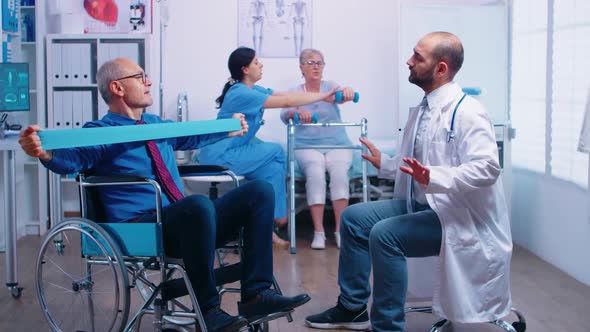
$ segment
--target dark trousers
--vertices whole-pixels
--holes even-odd
[[[242,299],[246,299],[271,286],[273,277],[272,244],[274,193],[271,185],[263,181],[251,181],[225,194],[214,201],[202,195],[188,196],[162,209],[164,248],[167,256],[182,258],[202,312],[221,304],[216,288],[213,269],[216,249],[229,242],[237,239],[240,228],[244,228],[244,241],[241,283]],[[146,215],[138,222],[153,222],[156,215]]]

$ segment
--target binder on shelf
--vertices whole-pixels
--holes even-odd
[[[72,91],[72,128],[81,128],[84,123],[84,114],[85,110],[83,102],[83,96],[86,91]]]
[[[2,58],[3,62],[12,62],[13,60],[13,40],[12,35],[2,34]]]
[[[73,113],[72,100],[74,91],[68,91],[63,91],[62,100],[62,104],[63,128],[72,128]]]
[[[50,69],[51,77],[51,81],[53,85],[61,85],[63,81],[62,62],[62,49],[61,44],[55,43],[51,43],[50,46],[51,65]]]
[[[92,101],[92,91],[88,90],[85,90],[81,92],[81,94],[82,120],[83,124],[94,120],[93,113],[94,113],[93,108],[94,103]]]
[[[63,120],[63,104],[62,100],[63,92],[61,91],[53,91],[53,105],[51,115],[50,113],[51,119],[51,128],[58,129],[64,129]]]
[[[70,63],[71,69],[71,73],[72,85],[79,85],[81,84],[81,80],[80,71],[81,71],[80,58],[81,54],[79,44],[69,44],[68,46],[71,54],[71,59]]]
[[[17,4],[17,0],[3,0],[1,2],[2,6],[1,10],[2,16],[2,30],[9,32],[18,32]]]
[[[111,59],[112,59],[110,53],[110,48],[111,44],[109,44],[101,43],[98,51],[97,58],[97,62],[98,68],[107,61]]]
[[[119,56],[122,57],[128,58],[134,61],[139,64],[142,64],[142,61],[140,61],[139,56],[139,45],[136,43],[122,43],[118,45],[119,52]]]
[[[92,84],[92,80],[91,76],[92,72],[92,66],[91,43],[83,43],[78,45],[79,55],[78,60],[79,66],[80,84],[84,85],[88,85]]]
[[[72,55],[73,45],[66,43],[62,44],[58,44],[61,46],[61,52],[62,56],[61,67],[63,75],[63,85],[69,86],[73,84],[73,75],[72,67],[73,57]]]

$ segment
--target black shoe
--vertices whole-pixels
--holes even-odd
[[[313,315],[306,317],[305,322],[306,326],[321,329],[344,329],[362,331],[371,330],[371,326],[366,305],[361,310],[355,311],[351,311],[347,309],[339,302],[336,306],[325,311],[319,314]]]
[[[206,312],[204,316],[205,323],[208,331],[215,332],[225,332],[236,331],[247,325],[248,323],[247,319],[242,316],[232,316],[227,313],[218,307],[214,307]]]
[[[254,321],[273,313],[287,312],[295,308],[304,304],[310,300],[309,294],[302,294],[292,297],[288,297],[278,294],[275,290],[267,289],[262,291],[254,298],[244,303],[238,302],[238,310],[239,314],[245,317],[250,321]]]

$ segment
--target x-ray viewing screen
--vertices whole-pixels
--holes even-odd
[[[29,70],[28,63],[0,63],[0,112],[21,111],[30,111],[29,83]]]

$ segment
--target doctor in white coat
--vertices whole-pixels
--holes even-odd
[[[509,218],[500,176],[501,171],[493,127],[484,108],[477,100],[465,95],[453,79],[463,63],[463,46],[455,35],[445,32],[434,32],[423,37],[414,48],[414,53],[407,62],[410,72],[409,81],[423,89],[426,95],[418,107],[411,109],[398,155],[392,157],[382,154],[369,140],[361,139],[371,154],[362,156],[380,170],[380,177],[395,179],[394,199],[352,205],[343,212],[341,231],[341,245],[338,280],[341,292],[336,306],[321,313],[306,318],[306,325],[317,328],[363,330],[372,327],[374,331],[404,331],[404,310],[407,282],[406,257],[439,256],[433,302],[434,313],[451,321],[469,323],[492,321],[508,315],[511,307],[509,270],[512,248]],[[367,305],[371,291],[368,280],[373,267],[373,304],[369,320]]]

